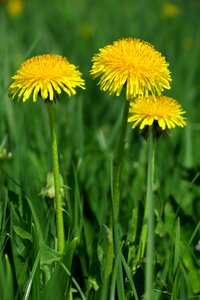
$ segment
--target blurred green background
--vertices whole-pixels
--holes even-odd
[[[183,106],[187,113],[188,126],[182,130],[178,129],[171,132],[172,137],[166,143],[162,143],[162,149],[158,153],[158,161],[161,166],[159,170],[167,170],[158,176],[166,178],[166,174],[174,175],[179,164],[189,167],[198,168],[200,159],[199,144],[199,81],[198,75],[199,70],[200,38],[199,16],[200,2],[195,0],[187,1],[105,1],[74,0],[68,1],[29,1],[9,0],[1,1],[0,12],[0,68],[1,72],[0,81],[0,95],[1,99],[0,122],[1,141],[5,139],[8,150],[13,153],[9,174],[26,189],[28,183],[28,191],[35,192],[42,186],[46,174],[52,167],[48,165],[51,158],[49,151],[49,133],[46,110],[41,100],[34,104],[30,102],[17,104],[8,99],[7,92],[11,79],[22,62],[29,57],[46,53],[57,53],[67,57],[71,63],[78,65],[86,81],[86,91],[77,91],[77,96],[68,99],[66,95],[62,95],[60,104],[56,107],[59,118],[58,129],[63,172],[67,173],[73,159],[78,160],[84,158],[83,162],[94,159],[96,165],[101,164],[105,157],[115,151],[121,115],[122,100],[99,91],[97,81],[92,81],[89,75],[92,56],[102,47],[120,38],[127,37],[135,37],[148,41],[167,58],[172,74],[172,89],[165,93],[177,99]],[[128,145],[129,149],[127,154],[130,158],[129,164],[137,163],[140,153],[141,143],[138,132],[131,130],[129,123]]]
[[[105,135],[106,143],[110,144],[110,130],[106,127],[114,127],[121,113],[121,100],[114,97],[109,97],[107,93],[100,92],[96,82],[93,82],[89,76],[92,56],[102,47],[120,38],[127,37],[136,37],[147,41],[154,45],[157,50],[161,51],[169,63],[172,74],[172,87],[168,94],[180,101],[187,113],[188,125],[184,130],[176,130],[171,134],[177,138],[168,140],[168,152],[173,151],[178,147],[176,161],[188,166],[197,166],[200,159],[199,148],[199,86],[198,82],[200,43],[199,14],[200,2],[195,0],[170,2],[166,1],[91,1],[87,0],[55,1],[28,1],[10,0],[1,2],[0,11],[0,68],[1,72],[0,81],[0,91],[2,106],[0,113],[1,120],[0,124],[1,140],[6,136],[9,149],[13,154],[12,168],[14,176],[19,161],[16,157],[23,148],[22,144],[26,142],[26,154],[21,152],[20,164],[32,158],[37,168],[36,156],[44,162],[39,165],[45,165],[44,160],[48,160],[49,152],[45,144],[49,137],[48,127],[46,127],[46,116],[45,107],[39,101],[35,104],[30,103],[22,104],[11,103],[7,95],[7,89],[13,76],[21,63],[30,56],[47,53],[57,53],[67,57],[71,63],[78,65],[86,81],[87,91],[78,91],[77,96],[69,100],[64,94],[61,103],[57,108],[60,120],[59,125],[60,141],[65,161],[70,161],[68,150],[82,151],[93,138],[92,148],[98,141],[98,134],[102,131]],[[41,169],[37,174],[36,179],[41,181],[44,177]],[[113,142],[111,149],[117,143]]]
[[[63,93],[56,108],[57,124],[61,171],[70,198],[67,208],[72,220],[79,196],[85,217],[98,232],[105,222],[110,204],[108,200],[112,162],[117,146],[122,113],[123,94],[119,98],[100,91],[96,81],[90,79],[91,58],[101,48],[120,38],[135,37],[149,42],[167,58],[172,75],[172,89],[164,93],[177,99],[186,111],[187,125],[184,129],[178,128],[171,131],[168,139],[164,139],[159,142],[156,154],[156,172],[155,187],[157,198],[157,221],[161,221],[160,216],[167,201],[182,210],[183,220],[183,235],[187,240],[191,235],[199,219],[200,213],[199,197],[200,147],[200,87],[199,83],[200,61],[200,23],[199,19],[200,1],[196,0],[185,1],[109,0],[77,0],[35,1],[5,0],[0,3],[0,150],[6,148],[13,158],[0,162],[3,171],[0,176],[1,181],[2,201],[4,193],[4,187],[29,197],[34,205],[41,223],[46,227],[46,218],[42,203],[43,199],[39,194],[45,185],[48,172],[52,171],[48,117],[45,105],[40,99],[35,104],[30,100],[25,103],[18,103],[8,98],[8,89],[11,78],[24,60],[32,56],[48,53],[56,53],[67,57],[69,62],[78,66],[86,82],[86,91],[77,90],[77,95],[70,98]],[[122,196],[120,220],[123,233],[127,232],[133,208],[144,198],[146,182],[146,164],[147,144],[140,138],[139,129],[132,130],[129,123],[122,179]],[[171,233],[170,220],[164,219],[157,228],[158,235],[164,236],[163,222],[166,221],[166,232]],[[72,232],[76,236],[81,228],[76,214]],[[87,243],[88,253],[91,253],[92,231],[90,226]],[[196,234],[192,248],[199,261],[199,253],[194,249],[200,236]]]

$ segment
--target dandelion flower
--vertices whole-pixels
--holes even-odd
[[[133,122],[132,128],[134,128],[140,124],[140,129],[142,129],[146,126],[152,126],[155,120],[158,124],[158,125],[162,130],[174,128],[177,126],[184,127],[186,124],[185,118],[182,116],[185,112],[180,104],[174,99],[170,97],[164,96],[159,96],[155,99],[152,95],[148,97],[138,98],[133,102],[130,103],[130,109],[129,111],[130,115],[127,122]]]
[[[19,99],[22,97],[22,101],[24,102],[32,96],[34,103],[37,99],[39,93],[43,99],[47,99],[52,101],[56,101],[56,96],[62,92],[62,90],[70,96],[76,93],[75,89],[77,85],[78,86],[83,89],[85,88],[84,81],[81,77],[81,73],[77,69],[75,65],[69,63],[67,59],[59,55],[53,55],[47,54],[33,57],[29,59],[22,63],[20,67],[15,76],[13,76],[14,82],[10,86],[9,91],[9,95],[13,98],[17,95]]]
[[[108,90],[110,95],[115,94],[119,96],[124,86],[126,87],[126,99],[129,100],[135,97],[146,96],[150,94],[160,95],[164,88],[170,89],[170,83],[171,79],[170,72],[168,68],[168,64],[160,52],[156,51],[154,47],[145,41],[141,41],[138,39],[126,38],[117,41],[110,45],[100,49],[98,54],[94,55],[92,59],[93,63],[90,73],[93,79],[100,77],[99,85],[101,90],[105,91]]]

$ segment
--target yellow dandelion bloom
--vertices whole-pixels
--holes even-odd
[[[129,100],[137,96],[148,96],[150,91],[151,94],[161,94],[164,88],[170,89],[170,80],[171,82],[170,72],[168,68],[168,64],[160,52],[156,51],[152,45],[144,41],[140,41],[139,39],[126,38],[117,41],[110,45],[100,49],[98,54],[94,55],[92,59],[93,63],[90,73],[93,79],[101,76],[99,83],[101,90],[105,91],[108,90],[110,95],[115,94],[119,96],[124,86],[126,87],[126,99]]]
[[[185,112],[180,104],[174,99],[170,97],[164,96],[160,96],[156,97],[156,101],[154,96],[150,96],[148,97],[138,98],[134,101],[131,101],[129,111],[130,115],[127,122],[133,122],[132,128],[134,128],[140,124],[140,129],[142,129],[146,126],[152,126],[155,120],[163,131],[167,128],[170,129],[178,126],[183,128],[186,124],[185,118],[182,116]]]
[[[19,99],[23,96],[22,101],[24,102],[32,96],[34,103],[37,99],[39,93],[43,99],[47,99],[52,101],[56,99],[56,95],[61,93],[62,90],[70,96],[76,93],[75,89],[77,85],[78,86],[83,89],[85,88],[85,84],[83,79],[81,77],[82,74],[78,71],[76,65],[70,64],[66,58],[59,55],[53,55],[47,54],[33,57],[29,59],[22,63],[16,75],[12,77],[14,81],[10,86],[9,90],[9,94],[13,99],[17,95]]]

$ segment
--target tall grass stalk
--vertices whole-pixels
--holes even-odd
[[[62,253],[64,250],[64,244],[65,246],[64,237],[64,225],[63,221],[62,204],[62,199],[60,187],[60,176],[59,167],[58,154],[57,143],[56,128],[54,112],[53,108],[53,104],[48,101],[47,102],[48,110],[50,125],[51,136],[52,154],[53,163],[54,183],[55,192],[56,210],[56,216],[57,236],[57,250]]]

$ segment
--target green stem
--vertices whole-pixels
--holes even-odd
[[[53,164],[54,182],[55,193],[56,209],[56,215],[57,235],[57,241],[58,245],[57,246],[57,250],[63,254],[65,242],[64,239],[64,225],[63,221],[62,204],[62,199],[60,185],[60,174],[59,170],[58,153],[57,144],[56,129],[54,113],[53,108],[53,104],[48,101],[47,103],[49,116],[50,126],[51,135],[52,153]]]
[[[147,242],[146,259],[145,280],[145,291],[146,299],[153,299],[153,289],[154,267],[153,263],[154,247],[154,204],[153,191],[154,173],[155,161],[154,163],[155,149],[155,144],[153,136],[153,127],[151,126],[149,127],[148,146],[148,163],[147,184],[147,192],[146,199],[148,215],[147,220],[148,229],[147,236]]]
[[[109,284],[108,279],[112,274],[111,285],[115,286],[115,282],[116,278],[112,273],[113,269],[117,268],[117,281],[118,291],[121,296],[124,290],[123,283],[123,279],[121,261],[119,263],[120,240],[118,226],[119,205],[120,197],[120,185],[122,165],[124,150],[126,132],[129,108],[129,101],[125,100],[124,105],[122,124],[120,138],[118,145],[117,152],[115,168],[111,175],[112,176],[114,172],[114,178],[111,178],[111,182],[113,183],[112,188],[112,214],[110,217],[110,225],[111,231],[109,228],[108,231],[109,233],[107,237],[107,248],[105,260],[104,280],[104,284],[103,291],[101,299],[105,299],[106,293],[112,293],[108,285]],[[115,261],[114,268],[113,265],[113,258],[115,258],[114,263]],[[121,300],[125,299],[122,295]]]
[[[123,116],[122,125],[119,143],[118,145],[117,152],[116,162],[115,169],[113,187],[113,191],[114,211],[114,221],[118,220],[119,211],[120,191],[121,172],[122,168],[123,155],[124,153],[125,139],[127,127],[127,123],[129,110],[129,105],[130,101],[125,100],[124,107]]]
[[[120,299],[125,299],[124,290],[123,274],[122,269],[121,259],[119,259],[120,255],[120,241],[118,223],[119,213],[120,195],[120,191],[121,175],[123,158],[125,142],[126,133],[127,127],[127,123],[129,110],[129,106],[130,102],[125,99],[124,106],[122,124],[120,137],[117,150],[116,162],[115,167],[113,185],[113,199],[112,197],[113,205],[113,214],[112,223],[114,242],[114,246],[115,264],[117,268],[117,288]]]
[[[113,184],[112,187],[112,214],[110,220],[110,225],[111,231],[109,228],[107,234],[107,248],[105,260],[104,281],[104,285],[101,299],[105,299],[106,294],[112,292],[108,286],[109,282],[108,281],[112,273],[111,284],[113,286],[115,286],[115,281],[117,280],[118,295],[119,294],[121,300],[125,299],[124,293],[123,278],[121,262],[120,258],[120,240],[118,226],[119,205],[120,197],[120,185],[122,165],[124,150],[126,132],[129,109],[129,101],[125,100],[123,114],[122,124],[120,138],[118,145],[117,152],[115,168],[114,172],[111,173],[114,174],[114,179],[111,180]],[[117,270],[114,275],[112,272],[113,268]],[[113,258],[115,258],[114,263],[114,268],[113,265]]]

